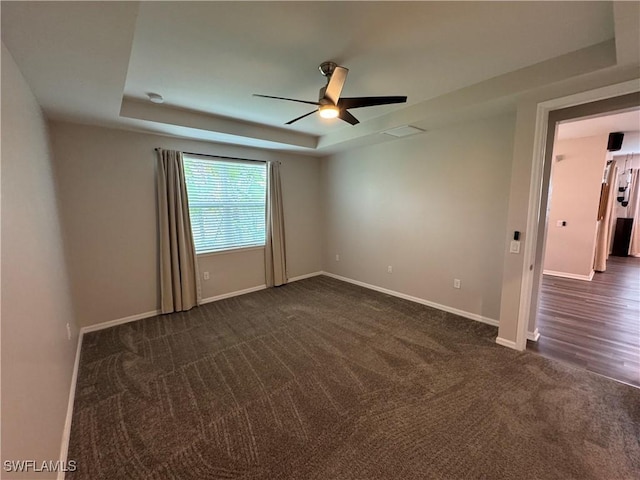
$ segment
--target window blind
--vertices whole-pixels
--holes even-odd
[[[184,155],[183,161],[189,206],[189,211],[195,247],[197,254],[221,251],[231,249],[265,245],[266,171],[266,164],[259,162],[241,162],[204,159]]]

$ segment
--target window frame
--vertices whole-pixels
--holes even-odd
[[[187,198],[189,205],[189,214],[192,232],[192,237],[197,256],[211,256],[259,249],[264,250],[266,243],[266,235],[267,233],[266,222],[268,187],[268,170],[266,161],[249,160],[196,154],[191,153],[187,154],[183,153],[182,157],[185,185],[187,192]],[[210,162],[216,164],[249,164],[253,166],[257,164],[264,169],[264,212],[262,217],[264,224],[264,237],[261,244],[246,244],[230,246],[218,249],[197,251],[196,238],[194,234],[194,218],[189,201],[189,192],[186,163],[191,160],[201,162]]]

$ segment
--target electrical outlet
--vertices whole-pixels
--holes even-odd
[[[337,262],[340,261],[340,256],[341,255],[337,254],[335,255],[335,259]]]
[[[67,323],[66,326],[68,340],[71,340],[72,333],[71,332],[71,328],[69,323]]]
[[[454,288],[459,289],[461,288],[461,280],[459,279],[454,279],[454,283],[453,284]]]
[[[387,269],[387,273],[391,274],[392,272],[393,274],[393,270],[392,266],[388,266]]]
[[[203,272],[203,276],[204,280],[208,280],[210,279],[210,275],[208,271],[204,271],[206,272]]]

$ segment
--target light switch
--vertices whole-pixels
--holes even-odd
[[[510,253],[512,253],[516,254],[520,253],[520,242],[518,241],[512,240],[510,243]]]

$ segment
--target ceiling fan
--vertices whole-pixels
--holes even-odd
[[[310,112],[286,122],[286,126],[292,124],[318,111],[323,118],[338,118],[352,125],[360,123],[352,114],[348,112],[348,109],[390,104],[405,103],[408,97],[404,96],[391,96],[359,97],[341,98],[340,95],[346,80],[348,69],[333,62],[324,62],[318,67],[323,76],[327,77],[327,84],[319,90],[319,99],[317,102],[274,96],[254,94],[254,96],[290,101],[312,105],[316,105],[318,108]]]

